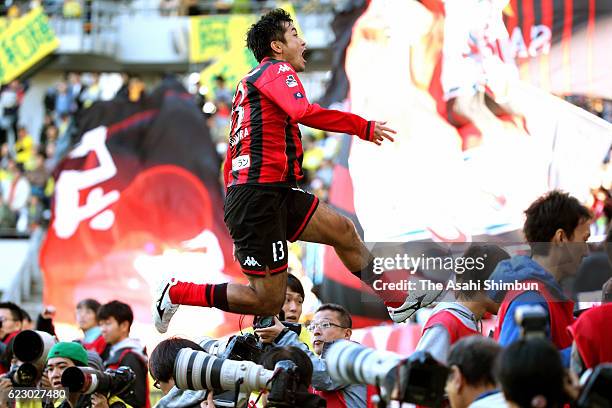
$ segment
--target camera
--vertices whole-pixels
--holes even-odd
[[[132,369],[126,366],[121,366],[115,370],[109,369],[103,372],[87,367],[70,367],[66,368],[62,375],[61,380],[62,385],[67,388],[71,392],[76,392],[86,394],[100,393],[110,395],[116,395],[121,393],[127,389],[135,380],[135,375]]]
[[[588,377],[576,404],[580,408],[608,408],[612,407],[612,363],[605,363],[599,365],[593,369],[591,374]]]
[[[539,305],[522,305],[517,307],[514,317],[516,324],[521,327],[521,338],[546,337],[547,321],[547,314],[544,308]]]
[[[254,334],[246,333],[247,334],[233,336],[226,342],[207,337],[200,341],[199,345],[203,348],[205,352],[218,358],[242,361],[250,361],[258,363],[264,351],[264,346]]]
[[[349,383],[376,385],[380,387],[380,398],[384,401],[397,401],[429,406],[438,406],[442,403],[445,385],[449,370],[426,352],[417,352],[406,358],[391,352],[374,350],[353,342],[340,340],[332,344],[325,358],[330,375],[333,379]]]
[[[22,364],[12,367],[6,377],[10,378],[13,386],[24,387],[35,387],[42,374],[42,369],[46,362],[46,358],[49,351],[56,341],[54,337],[45,332],[32,330],[24,330],[14,337],[12,345],[14,357],[18,360],[22,362]]]
[[[175,380],[176,387],[180,389],[203,390],[213,390],[215,394],[225,391],[234,391],[244,397],[235,402],[236,407],[241,406],[250,393],[258,390],[267,389],[271,391],[268,397],[269,407],[293,407],[298,380],[295,363],[287,360],[279,361],[275,366],[274,370],[268,370],[251,361],[238,361],[217,357],[202,351],[196,351],[186,347],[179,352],[175,362],[173,376]]]
[[[253,328],[256,329],[268,328],[274,326],[274,320],[275,316],[255,316],[253,323]],[[282,321],[282,318],[278,318],[284,326],[290,330],[294,332],[299,336],[301,334],[302,326],[301,324],[297,323]]]

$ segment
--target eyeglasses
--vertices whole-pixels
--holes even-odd
[[[318,327],[322,329],[327,329],[333,326],[336,327],[344,329],[349,328],[331,322],[329,321],[323,321],[319,322],[312,322],[308,325],[307,329],[311,332],[314,332],[316,329]]]

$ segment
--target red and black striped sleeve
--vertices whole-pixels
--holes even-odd
[[[291,119],[304,125],[326,131],[344,133],[355,135],[364,140],[371,141],[374,131],[374,122],[365,119],[355,114],[335,110],[325,109],[316,104],[311,104],[307,98],[302,84],[294,70],[273,75],[268,82],[257,84],[261,92],[288,114]]]

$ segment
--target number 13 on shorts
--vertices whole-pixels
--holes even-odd
[[[283,242],[279,240],[280,241],[274,242],[272,244],[272,249],[273,261],[276,262],[284,259],[285,257],[285,252]]]

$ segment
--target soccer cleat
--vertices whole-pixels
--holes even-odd
[[[420,309],[428,306],[438,299],[445,291],[429,291],[411,291],[402,305],[398,307],[394,307],[388,306],[387,309],[390,317],[394,322],[399,323],[405,322],[407,320],[411,317]]]
[[[152,311],[154,323],[156,328],[159,333],[165,333],[172,317],[177,310],[179,306],[178,304],[173,304],[170,299],[170,288],[179,282],[173,278],[164,278],[158,287],[155,296],[155,302]]]

